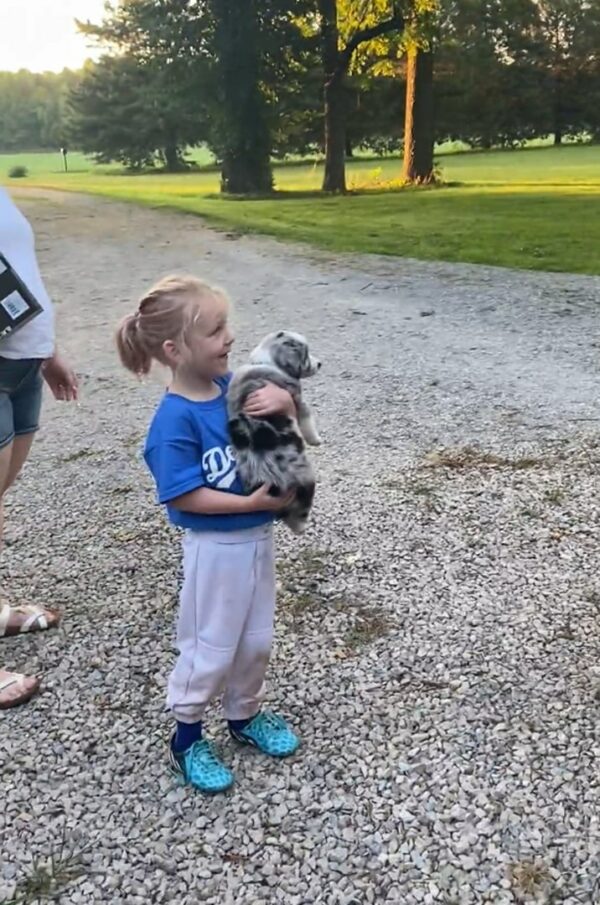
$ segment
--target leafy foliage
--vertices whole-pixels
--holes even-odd
[[[61,73],[36,74],[23,70],[15,73],[9,72],[0,72],[0,152],[8,152],[16,150],[55,149],[60,147],[64,140],[65,120],[68,91],[77,79],[77,74],[66,69]]]
[[[104,163],[118,161],[133,169],[154,165],[160,161],[172,170],[182,167],[182,152],[188,144],[195,144],[202,136],[202,120],[189,115],[187,97],[169,67],[159,67],[154,62],[143,63],[129,57],[115,57],[105,56],[97,63],[88,65],[78,86],[73,90],[70,101],[71,113],[69,131],[72,144],[86,152],[94,154],[96,161]]]
[[[407,51],[416,47],[434,51],[435,140],[460,140],[474,147],[515,147],[535,137],[553,135],[556,141],[600,135],[600,0],[243,0],[122,0],[108,4],[101,24],[79,23],[83,32],[102,47],[107,56],[78,73],[0,73],[0,150],[58,148],[67,143],[93,153],[99,161],[117,160],[134,169],[157,163],[176,169],[181,166],[187,146],[207,142],[223,165],[224,187],[231,191],[266,191],[271,183],[269,157],[326,152],[333,189],[343,183],[344,157],[359,146],[381,151],[401,148],[404,138]]]

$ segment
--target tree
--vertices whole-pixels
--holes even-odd
[[[273,183],[271,164],[271,140],[268,126],[266,101],[260,85],[260,48],[257,6],[261,0],[209,0],[214,23],[214,43],[216,80],[219,102],[219,139],[222,164],[222,191],[234,194],[263,193],[272,191]]]
[[[302,144],[301,128],[311,120],[314,94],[310,65],[314,55],[310,39],[301,31],[300,22],[309,9],[313,0],[214,0],[208,0],[214,29],[213,49],[216,104],[213,111],[215,149],[222,160],[222,191],[237,194],[271,192],[273,185],[271,157],[275,153],[285,153],[294,134],[298,144]]]
[[[415,42],[408,47],[407,54],[405,114],[404,139],[403,180],[408,183],[427,184],[434,181],[434,55],[432,46],[422,47]]]
[[[97,162],[106,163],[117,160],[133,170],[162,162],[167,170],[174,171],[184,167],[181,153],[192,133],[183,131],[184,122],[178,109],[176,88],[164,85],[167,73],[150,63],[142,63],[127,56],[115,57],[105,56],[97,63],[88,63],[79,83],[71,92],[70,105],[69,139],[71,144],[95,156]],[[198,134],[194,123],[193,136]]]
[[[590,110],[590,95],[594,98],[593,106],[597,109],[599,89],[599,73],[598,50],[600,43],[600,0],[536,0],[535,7],[537,14],[534,28],[538,64],[544,74],[551,118],[550,127],[556,145],[560,145],[566,135],[576,135],[582,132]]]
[[[325,164],[323,191],[346,192],[345,165],[346,139],[346,78],[355,53],[358,48],[394,31],[404,30],[405,18],[402,3],[395,0],[317,0],[324,76]]]
[[[404,73],[396,61],[393,72],[369,72],[352,74],[350,81],[351,96],[352,102],[346,125],[346,133],[351,147],[369,149],[378,154],[388,153],[399,150],[402,143],[403,125],[405,117],[404,92]]]
[[[263,0],[259,5],[259,32],[261,51],[261,88],[266,101],[269,130],[271,135],[272,152],[275,157],[283,157],[289,154],[309,154],[321,149],[323,144],[322,89],[319,49],[317,37],[302,26],[315,0]]]
[[[15,73],[11,72],[0,73],[0,151],[10,151],[58,149],[64,141],[66,101],[70,86],[77,81],[77,73],[65,69],[60,73],[32,73],[24,70]]]
[[[96,150],[103,159],[115,149],[120,156],[115,158],[134,166],[160,159],[170,171],[184,167],[183,157],[186,147],[207,140],[212,92],[210,53],[210,21],[204,4],[190,0],[121,0],[117,7],[107,3],[103,21],[99,24],[79,22],[79,29],[108,51],[98,70],[89,69],[86,79],[74,96],[73,105],[76,112],[74,131],[89,146],[90,141],[96,141]],[[104,103],[102,96],[103,83],[110,88],[111,103]],[[127,137],[127,108],[131,117],[131,136]],[[103,137],[102,119],[108,126],[109,136]],[[123,77],[123,91],[119,91],[118,83],[119,71]]]
[[[536,136],[543,135],[547,127],[545,88],[535,58],[535,43],[533,38],[535,7],[532,0],[443,0],[435,47],[436,71],[434,87],[436,102],[436,141],[461,140],[475,147],[488,148],[496,145],[512,147]]]
[[[270,159],[272,144],[271,132],[283,99],[289,95],[288,74],[294,64],[291,56],[297,49],[300,32],[295,21],[295,12],[306,7],[311,0],[246,0],[242,3],[231,0],[121,0],[118,6],[108,5],[102,25],[80,24],[81,28],[112,52],[119,52],[144,63],[150,62],[172,73],[171,85],[183,87],[199,82],[203,88],[200,92],[192,88],[182,91],[180,113],[194,115],[207,126],[202,135],[222,162],[222,189],[229,193],[268,192],[272,186]]]

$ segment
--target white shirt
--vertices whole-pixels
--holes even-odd
[[[48,358],[54,354],[54,316],[53,307],[40,275],[35,252],[35,243],[33,231],[28,221],[15,205],[6,190],[0,187],[0,250],[43,308],[42,312],[20,329],[0,340],[0,357],[11,359]]]

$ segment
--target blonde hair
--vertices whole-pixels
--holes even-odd
[[[171,275],[160,280],[140,299],[137,311],[123,318],[116,331],[116,344],[122,364],[138,376],[147,375],[154,360],[167,366],[163,346],[166,341],[186,341],[189,330],[198,320],[204,303],[210,300],[219,299],[227,300],[226,293],[192,276]]]

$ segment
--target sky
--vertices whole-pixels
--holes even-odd
[[[105,0],[0,0],[0,71],[15,71],[23,67],[36,72],[47,71],[59,71],[65,68],[77,68],[88,58],[98,54],[86,42],[85,38],[77,32],[74,19],[101,21]]]

